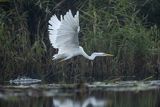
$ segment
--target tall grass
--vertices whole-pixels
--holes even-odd
[[[150,57],[153,57],[155,55],[155,51],[151,51],[153,47],[151,36],[154,30],[159,31],[159,28],[155,27],[151,27],[147,28],[142,24],[143,20],[136,16],[138,15],[140,10],[138,9],[137,8],[137,4],[135,3],[131,0],[127,0],[117,1],[113,0],[107,1],[103,1],[89,0],[88,5],[86,5],[82,11],[83,15],[82,16],[82,21],[85,21],[82,26],[84,26],[84,29],[82,31],[84,35],[85,35],[83,44],[86,49],[86,50],[95,51],[93,50],[100,51],[106,51],[115,55],[111,63],[111,68],[107,70],[107,68],[102,69],[102,65],[106,65],[104,62],[105,59],[101,60],[103,63],[100,68],[96,67],[98,68],[95,72],[99,70],[106,74],[106,78],[110,77],[108,76],[113,76],[114,79],[116,77],[114,76],[121,77],[136,77],[136,79],[141,79],[151,75],[154,76],[156,75],[152,73],[155,72],[156,66],[159,67],[158,63],[155,65],[153,65],[152,61],[154,60]],[[94,61],[99,64],[99,59],[98,61]],[[157,63],[159,60],[160,59],[157,59]],[[109,59],[106,59],[106,63],[107,61]],[[159,39],[155,39],[158,40],[159,42]],[[158,51],[157,56],[159,53]],[[159,48],[156,49],[159,50]]]
[[[0,17],[0,52],[1,50],[0,59],[1,59],[0,66],[1,67],[0,71],[2,78],[0,78],[2,80],[13,78],[19,75],[24,75],[43,79],[47,81],[66,82],[94,81],[116,79],[114,78],[127,79],[143,79],[150,76],[153,76],[153,79],[158,79],[160,70],[160,30],[158,25],[146,25],[145,21],[147,17],[141,18],[143,17],[141,14],[142,10],[136,2],[132,0],[110,0],[106,1],[102,0],[85,0],[74,2],[72,2],[73,7],[72,8],[74,11],[76,6],[80,13],[80,21],[81,31],[79,35],[80,43],[84,48],[87,53],[90,54],[94,51],[101,51],[113,54],[115,57],[97,57],[94,61],[90,61],[80,56],[74,58],[62,63],[52,62],[52,56],[56,51],[52,48],[48,38],[48,21],[52,14],[55,13],[58,15],[67,11],[69,7],[66,7],[66,2],[62,3],[48,0],[48,1],[41,0],[37,2],[36,0],[31,0],[27,1],[23,0],[15,0],[10,2],[10,8],[6,9],[0,9],[1,12]]]
[[[47,49],[46,48],[46,44],[44,43],[43,36],[44,35],[43,26],[40,31],[40,27],[41,27],[43,22],[39,19],[38,15],[36,16],[38,12],[40,15],[40,11],[39,6],[38,6],[32,1],[28,1],[26,2],[22,0],[23,1],[17,1],[15,0],[8,4],[6,5],[10,6],[10,8],[5,10],[4,8],[0,10],[2,14],[1,13],[0,19],[1,31],[0,48],[2,53],[1,54],[1,63],[2,68],[0,69],[2,74],[1,76],[5,78],[15,78],[16,76],[27,75],[32,75],[39,74],[35,72],[42,72],[44,69],[42,64],[42,59],[45,55]],[[32,9],[36,12],[32,13],[32,10],[29,10],[30,7]],[[28,22],[32,20],[29,18],[33,18],[33,22]],[[47,27],[47,22],[46,25]]]

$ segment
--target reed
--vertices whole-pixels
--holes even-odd
[[[34,78],[40,78],[45,81],[52,82],[67,82],[98,81],[113,80],[111,79],[119,78],[123,80],[128,79],[142,79],[153,76],[155,80],[159,78],[160,67],[160,31],[158,22],[153,23],[154,16],[150,21],[143,13],[143,7],[148,6],[146,1],[141,2],[130,0],[85,0],[73,2],[73,8],[77,7],[80,11],[80,21],[81,31],[79,35],[80,40],[80,44],[84,47],[88,54],[94,51],[102,51],[113,54],[115,57],[101,58],[97,58],[93,61],[89,61],[80,56],[74,58],[62,63],[53,62],[52,57],[55,52],[50,43],[48,37],[48,20],[54,12],[58,15],[67,11],[69,7],[66,7],[66,2],[61,1],[61,2],[49,0],[38,0],[40,1],[32,0],[14,0],[12,1],[7,1],[4,6],[0,10],[0,73],[0,81],[9,79],[24,75],[33,77]],[[156,7],[157,11],[160,8]],[[140,2],[143,5],[139,5]],[[152,24],[148,23],[152,22]]]

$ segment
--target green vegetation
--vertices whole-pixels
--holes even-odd
[[[0,81],[7,80],[23,75],[39,78],[46,81],[67,82],[80,82],[81,80],[85,81],[110,80],[117,78],[124,79],[144,79],[153,75],[153,79],[158,79],[160,71],[160,25],[159,21],[160,17],[159,13],[160,7],[160,2],[157,0],[143,0],[139,1],[131,0],[80,0],[73,2],[69,1],[64,1],[58,2],[50,0],[13,0],[7,0],[6,2],[0,3],[1,8],[0,9]],[[94,51],[105,51],[114,55],[114,57],[102,58],[97,58],[93,61],[89,61],[82,57],[77,57],[62,63],[57,63],[52,61],[52,57],[55,51],[51,46],[48,36],[48,21],[52,14],[56,13],[58,15],[67,11],[71,6],[73,10],[80,10],[80,19],[81,31],[79,36],[80,38],[80,44],[85,48],[86,52],[90,53]],[[148,11],[145,10],[146,7]]]

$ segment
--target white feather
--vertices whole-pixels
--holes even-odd
[[[49,25],[49,38],[51,43],[54,48],[58,48],[59,50],[58,54],[59,53],[66,53],[66,51],[71,51],[72,49],[72,52],[74,48],[78,48],[79,46],[78,36],[79,20],[79,12],[76,13],[75,18],[72,14],[70,9],[66,14],[66,16],[65,14],[63,19],[61,15],[61,20],[58,19],[56,15],[53,15],[49,21],[49,23],[52,25]]]

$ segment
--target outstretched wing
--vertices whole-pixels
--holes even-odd
[[[75,16],[72,15],[71,10],[69,10],[64,17],[61,16],[60,20],[58,19],[56,15],[53,15],[49,21],[50,25],[49,26],[49,38],[51,43],[54,48],[58,48],[59,50],[58,54],[59,53],[64,53],[70,51],[68,50],[73,50],[74,48],[78,48],[79,46],[78,33],[80,28],[79,25],[79,14],[78,10]]]

